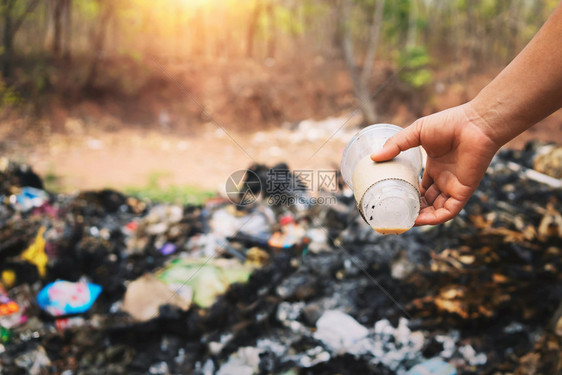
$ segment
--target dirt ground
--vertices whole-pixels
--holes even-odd
[[[228,176],[234,171],[246,168],[255,162],[270,165],[283,161],[296,170],[318,170],[338,168],[341,155],[346,144],[359,128],[361,120],[355,108],[350,86],[342,67],[336,69],[338,73],[330,75],[323,62],[308,74],[317,74],[316,79],[307,82],[292,77],[286,67],[280,67],[278,72],[253,76],[245,69],[235,78],[219,73],[204,78],[206,85],[191,78],[187,80],[186,87],[192,89],[193,97],[185,96],[176,89],[166,88],[170,95],[179,96],[179,101],[166,106],[167,96],[153,103],[142,97],[122,103],[82,104],[69,109],[62,103],[51,110],[47,125],[30,128],[25,119],[14,118],[0,122],[0,150],[4,156],[30,164],[41,176],[56,179],[58,189],[67,192],[108,187],[119,189],[144,186],[156,176],[161,187],[191,185],[211,190],[222,190]],[[383,121],[405,126],[419,116],[460,104],[476,94],[489,81],[490,75],[481,75],[471,80],[469,85],[448,84],[423,107],[396,94],[396,90],[389,86],[387,94],[377,98]],[[521,148],[530,139],[562,143],[562,112],[558,112],[509,143],[506,147]],[[198,115],[191,118],[176,110],[182,102]],[[267,82],[273,78],[283,83],[282,89],[267,89]],[[137,109],[145,118],[143,126],[133,123]],[[199,99],[207,113],[204,117],[192,98]],[[118,114],[119,110],[131,112],[130,121]],[[298,122],[313,117],[317,120]]]
[[[212,190],[221,190],[227,178],[234,171],[246,168],[254,162],[264,163],[270,165],[284,161],[293,169],[310,169],[317,170],[338,168],[340,157],[347,142],[358,128],[356,121],[337,132],[324,131],[308,132],[283,128],[247,133],[232,131],[227,133],[210,123],[200,135],[192,136],[152,130],[125,129],[110,133],[94,132],[57,134],[49,136],[41,144],[29,147],[16,147],[9,156],[18,160],[26,160],[42,176],[53,175],[59,178],[60,187],[65,191],[110,187],[119,189],[146,185],[151,177],[157,175],[161,177],[159,183],[165,186],[193,185]],[[539,139],[545,141],[560,141],[562,114],[558,113],[510,142],[507,147],[520,148],[530,139]],[[345,125],[345,117],[332,120]]]

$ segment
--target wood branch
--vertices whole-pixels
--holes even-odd
[[[364,85],[369,86],[370,77],[374,63],[376,53],[380,38],[380,33],[381,29],[384,10],[385,0],[378,0],[376,3],[373,14],[373,20],[369,32],[370,36],[366,55],[361,74],[360,79]]]
[[[355,92],[358,94],[357,90],[360,85],[360,77],[357,66],[355,60],[354,48],[353,43],[353,38],[349,26],[350,19],[351,1],[349,0],[343,0],[341,9],[342,15],[342,27],[343,31],[341,40],[344,59],[349,70]]]
[[[416,0],[410,0],[409,8],[408,21],[407,39],[406,46],[407,48],[411,48],[415,46],[417,41],[417,31],[418,9]]]
[[[254,40],[258,25],[258,20],[262,11],[263,5],[261,0],[255,0],[254,8],[249,21],[246,38],[246,57],[252,57],[254,52]]]
[[[28,4],[27,8],[25,10],[20,16],[13,24],[11,30],[12,35],[16,33],[29,13],[31,13],[34,9],[39,3],[40,0],[33,0],[28,3]]]
[[[342,40],[341,40],[344,59],[346,63],[352,82],[354,93],[362,112],[364,116],[365,122],[373,124],[377,119],[376,108],[374,102],[371,100],[368,81],[362,79],[362,75],[359,70],[356,63],[354,51],[353,38],[349,25],[351,18],[351,0],[343,0],[341,10]]]

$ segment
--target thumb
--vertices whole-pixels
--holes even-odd
[[[403,130],[388,139],[382,148],[371,154],[371,159],[376,162],[389,160],[397,156],[400,152],[420,145],[421,120],[418,120]]]

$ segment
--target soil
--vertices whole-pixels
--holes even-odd
[[[40,175],[58,179],[59,190],[68,191],[109,187],[118,189],[146,185],[152,177],[158,176],[161,186],[193,185],[212,190],[222,190],[229,174],[257,162],[271,165],[284,160],[292,169],[305,170],[338,169],[343,149],[362,121],[356,110],[348,77],[344,66],[318,58],[296,73],[293,66],[268,66],[242,62],[235,66],[222,62],[200,68],[173,66],[165,69],[169,76],[146,80],[140,95],[110,97],[102,83],[95,100],[87,95],[73,100],[51,100],[48,111],[32,121],[21,116],[9,116],[0,123],[0,150],[4,156],[31,164]],[[435,91],[418,92],[418,96],[431,94],[431,100],[416,100],[416,93],[406,92],[396,83],[388,84],[376,98],[382,121],[405,126],[420,116],[462,103],[477,93],[494,74],[473,75],[464,86],[442,80],[438,95]],[[509,143],[506,147],[521,148],[531,139],[560,143],[562,131],[562,112],[557,112]],[[381,64],[376,71],[384,72],[374,78],[380,84],[390,75],[389,67]],[[313,118],[321,122],[298,128],[298,122]],[[178,88],[170,77],[180,77],[183,89]],[[322,120],[330,117],[329,126]]]

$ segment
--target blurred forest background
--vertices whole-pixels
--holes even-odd
[[[0,19],[2,32],[0,98],[0,152],[30,162],[59,189],[160,184],[177,185],[186,184],[212,188],[233,170],[244,168],[252,161],[288,160],[295,168],[328,141],[338,126],[298,142],[284,142],[281,132],[303,131],[297,125],[304,120],[342,119],[341,125],[351,126],[384,121],[406,126],[415,118],[468,101],[525,46],[559,2],[546,0],[170,0],[1,0]],[[526,136],[553,140],[552,131],[560,135],[562,119],[555,116]],[[315,156],[337,164],[345,139]],[[312,167],[324,166],[314,160]]]

